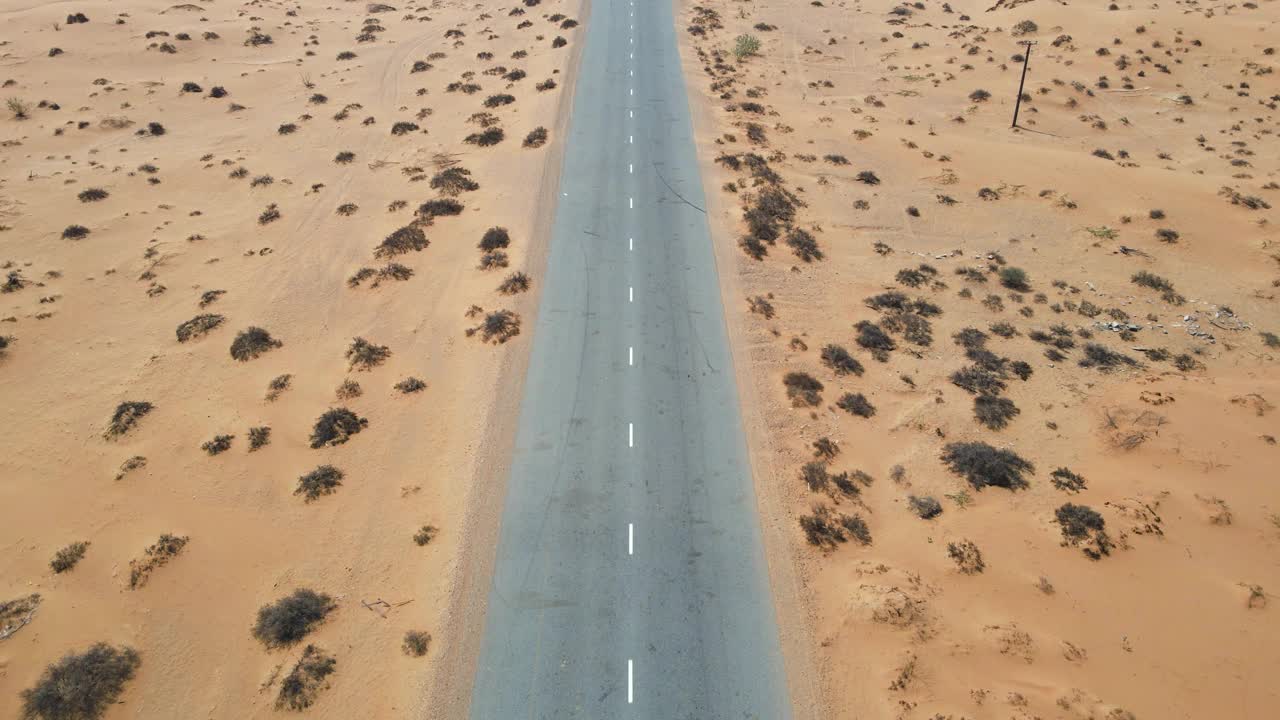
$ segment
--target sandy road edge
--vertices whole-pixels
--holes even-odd
[[[413,715],[431,720],[453,720],[467,717],[483,634],[507,484],[514,447],[537,313],[541,305],[541,278],[545,278],[570,119],[580,64],[590,26],[591,0],[578,0],[579,37],[571,46],[572,56],[565,71],[548,154],[544,163],[531,235],[528,268],[536,281],[524,304],[527,331],[518,349],[506,355],[494,380],[492,398],[480,424],[488,441],[478,445],[460,533],[466,539],[461,546],[440,630],[442,651],[435,661],[421,699],[432,701],[428,708],[418,704]]]
[[[729,342],[753,482],[793,713],[795,720],[815,720],[829,716],[828,682],[816,661],[817,636],[814,631],[816,617],[804,589],[807,584],[803,558],[791,537],[791,526],[781,494],[776,489],[775,447],[767,433],[762,414],[764,406],[760,381],[751,371],[744,316],[731,310],[746,298],[736,269],[731,225],[719,221],[737,208],[725,207],[722,194],[712,181],[718,174],[712,154],[706,147],[698,147],[697,156]],[[676,34],[695,137],[709,137],[717,133],[710,105],[699,100],[691,83],[701,70],[687,33],[680,32],[680,20],[691,4],[690,0],[671,0],[677,28]]]

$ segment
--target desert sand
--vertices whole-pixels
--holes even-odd
[[[582,6],[571,0],[528,0],[499,8],[469,3],[173,3],[139,2],[0,3],[0,82],[8,106],[0,125],[0,337],[0,394],[11,421],[0,442],[0,623],[0,717],[18,717],[48,665],[104,642],[130,678],[103,709],[110,718],[271,717],[281,704],[306,704],[316,717],[458,717],[456,680],[475,626],[474,585],[483,585],[509,432],[539,279],[535,271],[547,221]],[[301,589],[314,590],[318,615],[297,637],[253,631],[259,609]],[[294,670],[301,691],[281,693]],[[330,410],[333,427],[313,427]]]
[[[1280,523],[1275,404],[1280,396],[1280,267],[1275,206],[1280,205],[1275,4],[1015,2],[740,2],[697,0],[681,3],[684,63],[696,112],[710,220],[714,229],[794,697],[804,713],[837,718],[1267,718],[1279,708],[1280,624],[1275,621]],[[1034,41],[1019,126],[1010,129],[1026,40]]]

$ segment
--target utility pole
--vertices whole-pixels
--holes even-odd
[[[1015,109],[1013,117],[1012,128],[1017,128],[1018,115],[1023,95],[1025,80],[1031,52],[1031,47],[1037,42],[1028,40],[1019,43],[1027,49],[1024,55],[1024,62],[1017,96],[1015,104]]]

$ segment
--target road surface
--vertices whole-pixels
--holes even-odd
[[[592,3],[570,121],[555,222],[517,433],[470,712],[475,720],[599,718],[783,720],[791,715],[708,226],[670,0],[604,0]]]

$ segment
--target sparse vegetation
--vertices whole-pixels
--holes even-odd
[[[434,526],[430,525],[424,525],[414,534],[413,539],[414,543],[420,547],[428,545],[434,539],[438,533],[438,529]]]
[[[230,449],[234,438],[232,435],[219,435],[201,445],[201,449],[211,456],[217,455]]]
[[[298,478],[297,486],[293,494],[303,496],[305,501],[309,503],[323,496],[334,493],[341,484],[345,473],[331,465],[322,465]]]
[[[998,430],[1005,428],[1014,417],[1021,412],[1012,401],[1006,398],[984,394],[979,394],[974,399],[974,415],[978,422],[989,429]]]
[[[373,344],[358,336],[353,341],[346,352],[346,357],[350,364],[350,369],[360,371],[367,371],[383,363],[392,354],[388,347]]]
[[[1027,487],[1026,474],[1034,472],[1033,464],[1009,450],[999,449],[982,442],[956,442],[945,445],[940,459],[951,471],[967,480],[974,489],[980,490],[990,485],[1015,490]]]
[[[150,402],[142,401],[126,401],[119,404],[113,413],[111,418],[103,435],[105,439],[110,440],[117,438],[126,434],[137,425],[140,420],[155,408]]]
[[[845,375],[861,376],[864,372],[864,366],[842,346],[830,344],[823,347],[820,355],[822,362],[838,376]]]
[[[846,393],[840,397],[836,404],[836,406],[857,417],[869,418],[875,415],[876,409],[867,399],[862,393]]]
[[[274,602],[260,608],[251,634],[269,649],[289,646],[298,643],[326,618],[338,606],[330,596],[307,588],[300,588]]]
[[[250,428],[249,433],[249,441],[250,439],[249,451],[253,452],[269,444],[270,442],[271,428],[268,426],[259,426]]]
[[[82,653],[68,653],[55,663],[47,667],[33,687],[22,692],[21,720],[96,720],[102,717],[123,692],[126,683],[133,678],[141,663],[140,654],[127,646],[115,647],[98,642]]]
[[[411,630],[406,632],[402,645],[402,651],[407,655],[411,657],[422,657],[427,654],[431,640],[431,635],[424,631],[415,631]]]
[[[412,224],[400,228],[389,234],[373,251],[376,258],[386,258],[423,250],[429,246],[429,242],[423,230],[417,224]]]
[[[176,333],[178,342],[187,342],[201,337],[221,325],[225,320],[224,316],[216,314],[201,314],[177,326]]]
[[[314,425],[310,440],[310,446],[314,449],[329,446],[335,446],[347,442],[353,435],[358,433],[368,425],[368,420],[360,417],[349,409],[340,407],[328,410],[319,417]],[[339,479],[342,473],[338,473]]]
[[[1081,546],[1085,555],[1094,560],[1110,554],[1113,544],[1105,531],[1105,521],[1101,515],[1087,506],[1065,503],[1055,511],[1055,520],[1060,525],[1065,545]]]
[[[230,347],[230,354],[233,359],[244,362],[254,359],[271,350],[283,346],[282,342],[272,337],[268,331],[259,327],[251,326],[237,334]]]
[[[67,572],[74,568],[85,555],[89,546],[88,541],[80,541],[72,543],[57,551],[49,565],[56,575]]]
[[[1060,467],[1051,472],[1050,476],[1052,485],[1057,489],[1069,492],[1076,493],[1086,488],[1086,480],[1081,476],[1064,467]]]
[[[789,372],[784,376],[783,381],[787,396],[791,401],[794,407],[816,407],[821,404],[821,393],[824,388],[822,383],[805,372]]]
[[[758,38],[748,34],[738,35],[735,39],[733,50],[733,54],[738,61],[742,61],[748,57],[759,54],[761,44]]]
[[[959,542],[948,543],[947,549],[949,557],[956,563],[957,567],[961,573],[969,575],[981,573],[985,568],[985,563],[978,547],[971,541],[966,539]]]
[[[930,496],[925,496],[921,497],[911,494],[908,498],[908,505],[912,512],[922,519],[931,519],[940,515],[943,511],[941,504],[934,498]]]
[[[467,329],[466,334],[470,337],[478,334],[484,342],[490,342],[494,344],[503,344],[520,333],[520,317],[510,310],[497,310],[485,314],[483,319],[479,325]]]
[[[525,148],[537,148],[541,147],[547,142],[548,136],[547,130],[543,127],[538,127],[528,133],[521,145]]]
[[[183,536],[177,536],[166,533],[161,535],[155,543],[145,549],[143,558],[132,560],[130,564],[130,576],[129,585],[131,589],[137,589],[145,585],[154,571],[165,565],[172,559],[180,554],[188,543],[190,538]]]
[[[80,192],[77,197],[82,202],[86,203],[100,201],[106,199],[109,195],[108,191],[100,188],[89,188]]]
[[[336,660],[321,649],[313,645],[308,645],[295,665],[282,681],[276,703],[276,708],[297,711],[304,710],[313,704],[321,690],[327,687],[327,677],[336,671]]]

